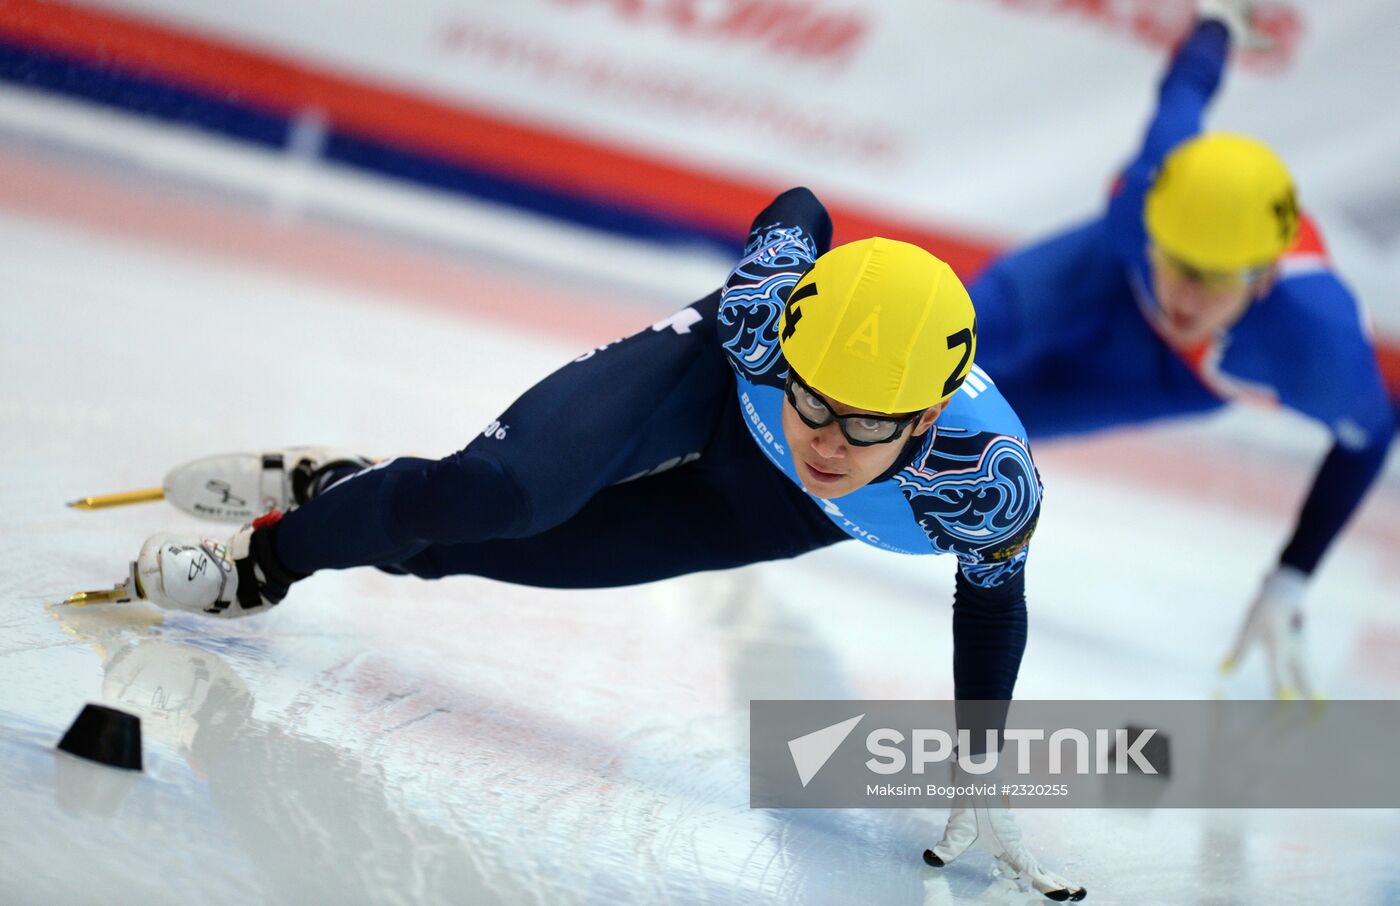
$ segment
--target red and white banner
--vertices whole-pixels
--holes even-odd
[[[404,97],[431,111],[471,111],[474,123],[560,136],[571,152],[535,158],[521,142],[499,138],[491,151],[539,175],[589,184],[668,195],[671,207],[704,206],[722,186],[805,184],[854,205],[872,221],[922,224],[977,243],[1026,240],[1098,212],[1115,170],[1133,153],[1155,100],[1156,79],[1193,14],[1190,0],[511,0],[403,0],[389,5],[259,0],[191,5],[187,0],[97,0],[81,6],[164,26],[189,36],[272,54],[367,90],[342,100],[363,121],[407,119]],[[1395,197],[1400,124],[1387,93],[1400,82],[1400,5],[1371,0],[1326,4],[1282,0],[1257,4],[1274,48],[1235,59],[1207,124],[1256,134],[1275,146],[1294,169],[1303,202],[1325,231],[1334,258],[1375,314],[1381,333],[1400,337],[1400,304],[1392,292],[1400,273],[1400,208]],[[588,149],[607,149],[658,163],[655,170],[622,171],[606,153],[585,165]],[[297,90],[293,71],[267,90]],[[695,176],[691,192],[677,190],[676,174]],[[461,127],[483,143],[482,128]]]

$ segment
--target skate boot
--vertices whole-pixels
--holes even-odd
[[[163,483],[164,497],[177,508],[196,517],[228,522],[248,522],[272,511],[288,512],[305,503],[333,482],[371,465],[367,458],[332,448],[292,447],[261,453],[235,453],[210,456],[174,468],[166,475]]]
[[[132,567],[131,585],[135,596],[167,609],[187,611],[228,618],[240,617],[267,611],[283,599],[291,583],[302,577],[283,569],[273,553],[275,525],[282,515],[275,512],[246,525],[226,541],[169,533],[154,535],[146,541]]]

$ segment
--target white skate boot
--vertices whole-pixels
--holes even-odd
[[[199,518],[233,522],[247,522],[273,510],[289,512],[319,493],[330,478],[371,466],[367,458],[338,449],[306,446],[292,447],[260,453],[243,452],[209,456],[174,468],[164,477],[163,486],[165,499],[181,510]]]
[[[277,514],[245,526],[225,541],[201,538],[192,535],[158,534],[147,539],[132,567],[131,589],[137,597],[151,602],[162,608],[233,618],[266,611],[281,601],[294,577],[271,565],[275,560],[268,550],[254,550],[270,545],[265,532],[256,538],[257,529],[272,525],[281,515]]]

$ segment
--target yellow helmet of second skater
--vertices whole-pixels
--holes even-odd
[[[975,353],[976,327],[974,310],[966,289],[949,265],[916,245],[883,238],[872,238],[841,245],[823,254],[793,288],[779,321],[780,346],[791,368],[809,386],[841,404],[874,412],[900,414],[926,409],[951,396],[966,378]]]
[[[1198,269],[1223,272],[1255,269],[1273,263],[1293,242],[1299,229],[1295,189],[1287,167],[1268,146],[1252,138],[1230,133],[1207,133],[1182,143],[1168,155],[1145,201],[1145,224],[1152,241],[1165,252]]]

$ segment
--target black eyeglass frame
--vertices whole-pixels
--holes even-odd
[[[900,437],[906,427],[917,420],[926,410],[921,410],[913,413],[889,416],[860,414],[840,416],[833,411],[825,398],[799,378],[790,368],[783,387],[789,403],[803,423],[814,429],[825,427],[835,421],[838,425],[839,429],[848,442],[855,446],[867,447],[894,442]],[[890,423],[895,427],[889,437],[882,440],[865,440],[852,437],[848,429],[847,421],[854,419]],[[820,421],[815,421],[807,417],[797,403],[793,388],[795,383],[818,400],[827,411],[827,419]]]

